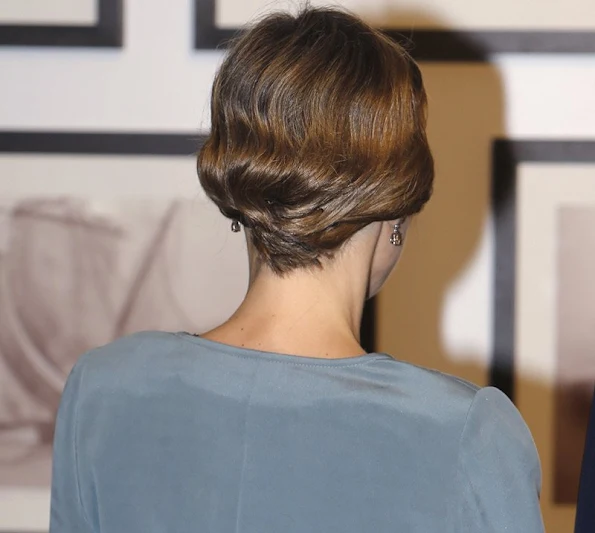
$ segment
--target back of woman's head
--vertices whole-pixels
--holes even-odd
[[[198,169],[202,186],[224,215],[242,222],[250,231],[253,246],[267,265],[279,274],[298,268],[319,265],[321,257],[331,257],[353,234],[371,222],[403,218],[418,213],[430,197],[433,178],[433,162],[426,136],[426,97],[419,68],[403,48],[356,17],[335,9],[307,9],[296,15],[272,14],[259,22],[234,42],[213,83],[210,135],[199,154]]]

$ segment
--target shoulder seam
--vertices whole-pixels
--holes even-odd
[[[481,388],[468,381],[453,375],[445,373],[435,369],[422,367],[417,365],[410,365],[423,370],[425,370],[433,374],[442,378],[449,379],[458,383],[463,386],[470,391],[476,394]]]
[[[473,397],[470,402],[465,418],[464,424],[463,424],[457,448],[456,469],[456,475],[457,479],[463,475],[467,483],[471,484],[471,481],[463,470],[461,463],[461,451],[462,443],[465,432],[473,406],[477,397],[477,392],[482,389],[476,389]],[[456,514],[454,526],[456,526],[452,531],[458,531],[458,523],[460,519],[460,514]],[[460,494],[462,490],[461,484],[457,483],[458,488],[457,493],[457,500],[460,499]],[[455,504],[455,509],[459,509],[458,500]],[[462,383],[472,389],[465,381]]]
[[[459,383],[464,386],[469,390],[475,393],[472,401],[471,404],[472,404],[475,398],[475,395],[480,389],[476,387],[470,383],[462,379],[455,376],[450,376],[452,377]]]

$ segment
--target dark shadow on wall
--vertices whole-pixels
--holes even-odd
[[[547,531],[572,531],[576,490],[567,496],[565,504],[561,506],[559,490],[570,487],[567,480],[556,480],[556,456],[571,436],[555,434],[557,405],[556,388],[534,375],[514,375],[513,338],[499,339],[498,332],[503,330],[495,320],[495,307],[500,304],[498,315],[514,323],[514,298],[508,301],[507,313],[492,283],[486,285],[485,272],[492,269],[495,281],[500,265],[509,259],[485,251],[483,238],[489,229],[491,209],[496,217],[507,219],[511,209],[516,209],[513,191],[514,179],[492,183],[492,175],[511,176],[497,167],[492,152],[494,139],[506,137],[505,102],[502,79],[496,66],[489,63],[420,63],[429,100],[429,119],[428,132],[436,163],[435,193],[426,208],[411,225],[401,263],[377,299],[377,316],[376,325],[378,348],[402,360],[458,376],[481,385],[505,384],[502,389],[514,399],[536,442],[543,470],[542,511]],[[478,293],[465,298],[467,308],[452,315],[448,293],[471,275],[474,279],[473,290]],[[508,152],[499,158],[500,164],[515,165],[519,159],[510,146]],[[397,26],[403,12],[393,11],[386,14],[386,25]],[[481,272],[470,272],[480,253],[490,263],[480,265]],[[416,14],[420,23],[438,24],[430,17]],[[457,344],[448,342],[448,331],[457,330]],[[494,333],[484,350],[482,342],[488,332]],[[578,414],[586,402],[582,397],[580,406],[574,409]],[[469,323],[453,323],[462,317]],[[484,52],[478,49],[469,53],[480,55]],[[494,357],[500,362],[492,365]]]
[[[428,132],[436,164],[436,174],[434,195],[422,214],[412,224],[402,262],[379,297],[377,307],[377,336],[379,347],[402,359],[450,373],[481,384],[487,383],[489,370],[484,353],[454,353],[445,344],[445,307],[449,291],[466,272],[479,252],[489,219],[491,200],[491,146],[494,138],[504,136],[504,99],[501,79],[497,68],[489,63],[421,63],[421,67],[428,96],[429,108]],[[384,15],[386,27],[398,26],[400,18],[413,19],[422,27],[430,26],[448,30],[430,15],[393,10]],[[477,302],[481,308],[467,310],[466,315],[490,316],[492,303],[488,298]],[[457,45],[468,47],[470,56],[485,57],[485,51],[478,48],[477,43],[459,41]],[[406,47],[415,55],[415,41],[404,42]],[[467,326],[456,324],[457,331]]]

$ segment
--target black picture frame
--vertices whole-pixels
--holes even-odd
[[[68,25],[39,25],[17,24],[0,24],[0,45],[5,46],[67,47],[92,47],[121,48],[123,44],[123,0],[98,0],[98,19],[96,24],[90,26]]]
[[[181,156],[195,154],[200,148],[207,136],[194,133],[125,133],[93,132],[46,132],[0,131],[0,153],[62,154],[113,155],[140,155]],[[365,304],[361,330],[361,345],[367,352],[376,351],[376,308],[375,299],[371,299]]]
[[[522,163],[595,163],[595,140],[522,140],[496,139],[492,146],[492,187],[491,191],[495,241],[494,258],[493,347],[490,375],[490,383],[504,392],[511,400],[515,400],[515,353],[515,310],[517,202],[516,192],[517,186],[517,166]]]
[[[521,53],[576,54],[595,54],[595,31],[476,31],[446,30],[416,30],[392,28],[384,32],[399,42],[403,42],[417,61],[445,62],[453,61],[478,62],[486,61],[495,54]],[[194,45],[195,49],[215,49],[225,47],[227,41],[237,33],[239,29],[217,28],[215,14],[216,0],[194,0],[195,18]]]

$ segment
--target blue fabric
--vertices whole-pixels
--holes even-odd
[[[144,332],[127,337],[84,355],[73,368],[64,391],[56,426],[50,533],[203,533],[386,533],[544,532],[539,509],[540,465],[532,438],[514,405],[495,388],[480,389],[462,380],[398,361],[385,354],[370,354],[348,359],[328,360],[275,354],[230,347],[183,333]]]
[[[580,485],[579,491],[575,525],[575,533],[591,533],[595,532],[595,395],[594,393],[590,414],[584,451],[581,470]]]

